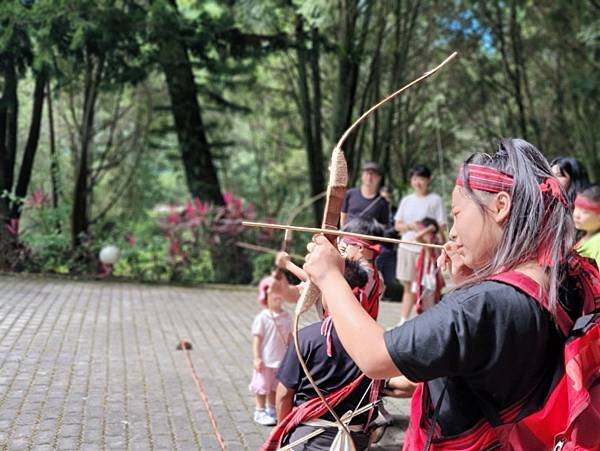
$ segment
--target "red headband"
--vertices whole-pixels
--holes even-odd
[[[513,179],[511,175],[502,172],[490,167],[477,164],[467,164],[468,174],[468,184],[471,189],[480,190],[493,193],[497,193],[503,191],[510,192],[513,185]],[[464,170],[464,165],[462,165],[456,180],[456,185],[463,187],[465,186],[465,181],[463,176]]]
[[[480,190],[492,193],[497,193],[502,191],[509,192],[513,189],[513,177],[508,174],[487,166],[483,166],[478,164],[467,164],[468,176],[468,184],[471,189]],[[558,181],[555,177],[547,177],[544,181],[538,185],[541,192],[544,193],[548,192],[554,198],[560,201],[563,206],[567,209],[568,205]],[[538,251],[538,261],[541,265],[548,266],[553,265],[550,246],[546,243],[542,243]],[[455,185],[465,187],[465,181],[463,176],[464,170],[464,164],[460,170]],[[596,207],[600,210],[600,206]]]
[[[345,242],[351,244],[357,245],[372,251],[375,255],[374,256],[378,256],[381,252],[381,247],[379,244],[375,244],[369,241],[354,237],[350,236],[341,236],[340,240]]]
[[[574,204],[574,206],[583,209],[591,211],[596,213],[600,213],[600,204],[596,203],[585,197],[580,194],[576,197]]]
[[[513,186],[513,179],[512,175],[506,173],[487,166],[472,163],[467,165],[469,186],[471,189],[480,190],[492,193],[497,193],[503,191],[510,192]],[[557,199],[567,208],[568,204],[564,196],[559,183],[555,177],[547,177],[539,186],[542,193],[549,192],[553,197]],[[456,185],[464,187],[465,183],[463,176],[464,170],[464,165],[459,169],[459,174],[456,181]]]

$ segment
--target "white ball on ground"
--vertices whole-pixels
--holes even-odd
[[[115,263],[119,260],[120,256],[120,252],[119,248],[113,245],[107,245],[102,248],[99,254],[99,258],[102,263],[111,265]]]

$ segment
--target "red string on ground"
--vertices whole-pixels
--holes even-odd
[[[225,451],[227,450],[224,440],[218,429],[215,417],[210,407],[207,396],[202,383],[194,367],[190,356],[190,352],[185,340],[180,340],[181,348],[185,353],[187,363],[192,373],[192,378],[193,378],[199,393],[200,397],[204,403],[207,413],[209,417],[212,428],[215,434],[217,440],[222,450]]]

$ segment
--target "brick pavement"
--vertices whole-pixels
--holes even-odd
[[[180,339],[188,339],[193,346],[190,356],[203,384],[219,430],[229,450],[257,450],[270,430],[252,423],[253,399],[247,388],[251,372],[250,324],[258,310],[254,291],[213,287],[203,289],[106,282],[80,282],[68,280],[1,276],[0,281],[0,449],[55,449],[208,450],[219,449],[204,405],[195,386],[183,352],[174,350]],[[399,427],[389,429],[377,450],[399,449],[402,434]],[[392,400],[386,405],[400,423],[405,423],[408,402],[404,400]],[[381,315],[386,326],[398,319],[399,304],[383,303]],[[304,322],[315,320],[309,314]]]

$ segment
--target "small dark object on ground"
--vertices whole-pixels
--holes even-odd
[[[181,340],[178,344],[176,348],[176,350],[191,350],[192,348],[192,346],[190,342],[186,340]]]

